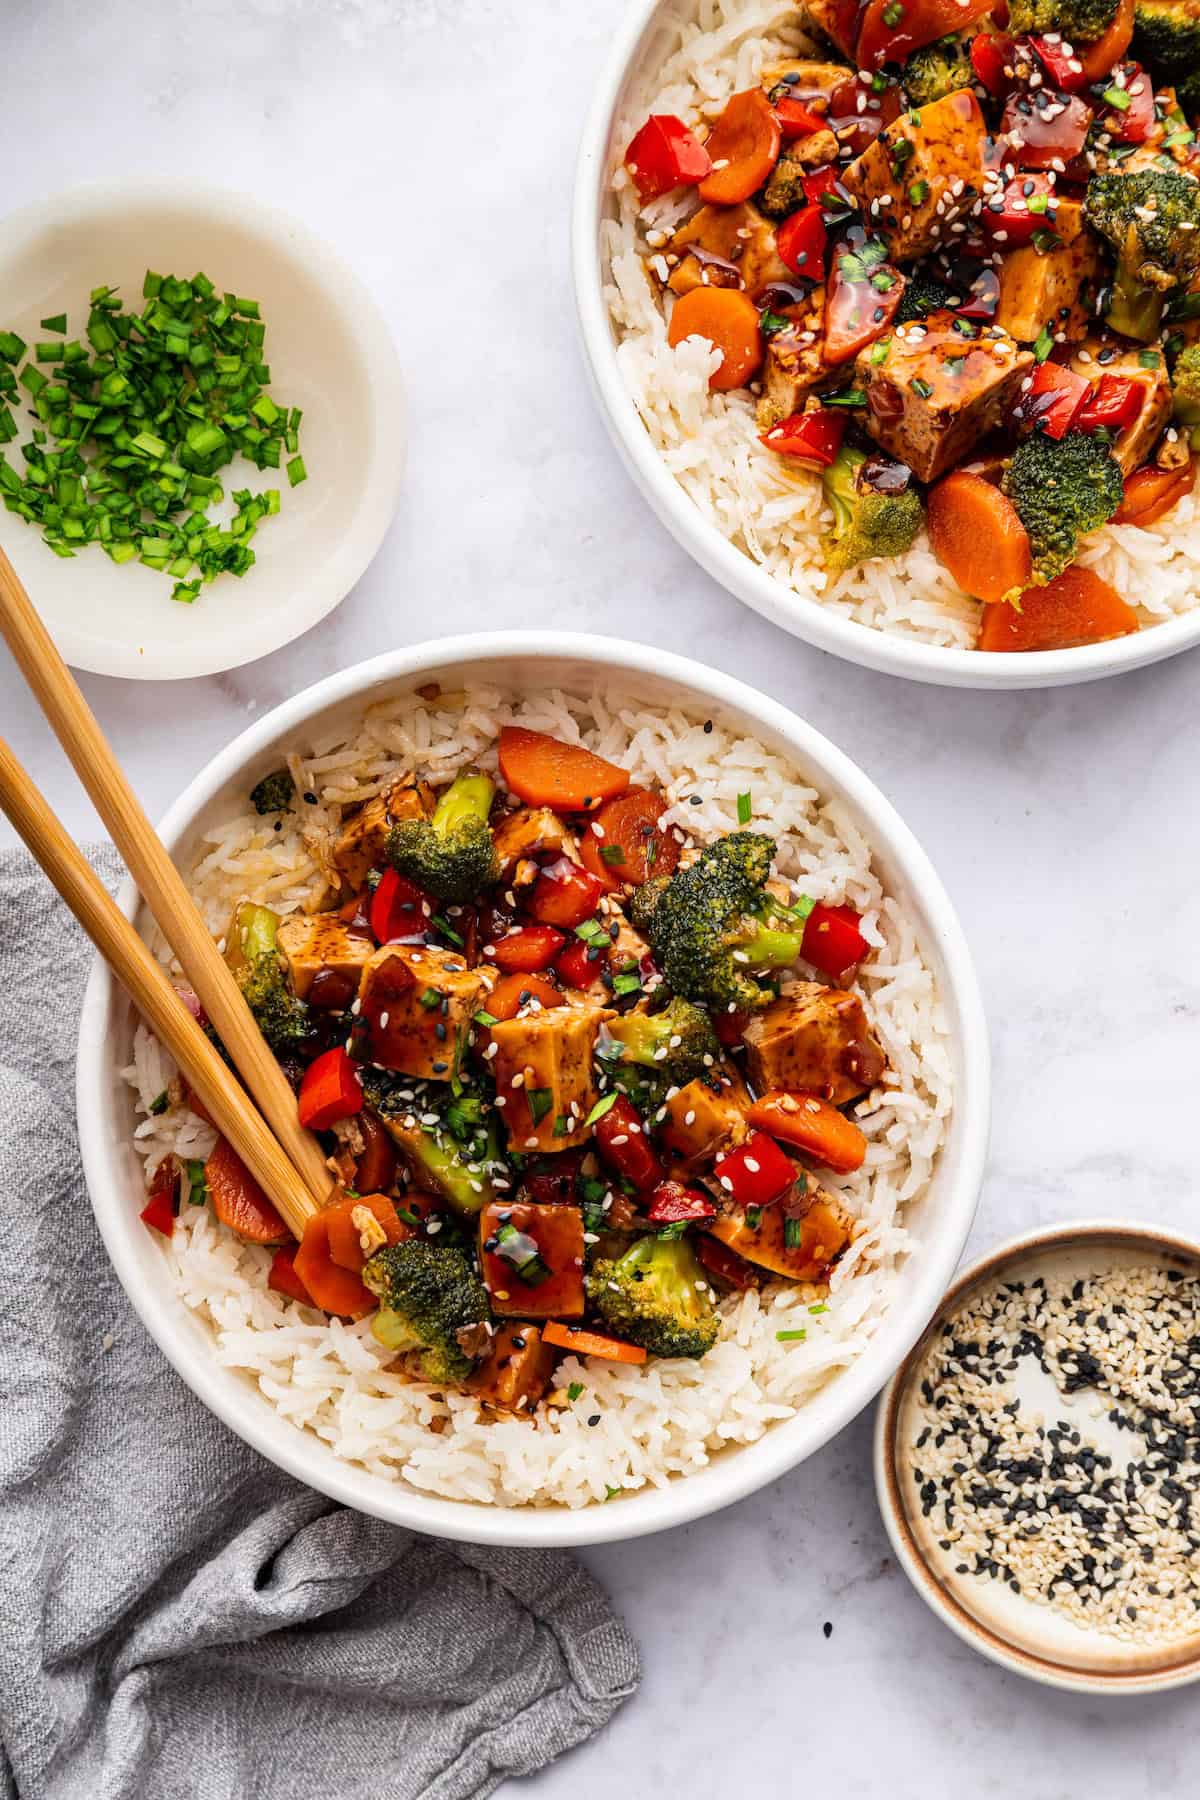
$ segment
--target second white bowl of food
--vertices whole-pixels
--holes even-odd
[[[987,1036],[972,962],[947,896],[921,849],[885,799],[847,757],[786,709],[719,673],[655,650],[600,638],[516,634],[439,642],[387,656],[321,682],[252,726],[199,775],[161,824],[163,839],[192,882],[214,932],[225,934],[234,903],[251,897],[284,914],[332,902],[333,848],[361,805],[408,773],[441,788],[464,766],[496,771],[498,730],[511,723],[585,745],[666,800],[662,826],[699,845],[748,826],[778,841],[777,873],[796,897],[854,908],[869,949],[838,992],[865,1028],[845,1050],[848,1069],[877,1040],[888,1070],[857,1106],[866,1160],[857,1175],[818,1170],[827,1205],[851,1234],[830,1285],[728,1288],[705,1266],[720,1313],[715,1344],[699,1361],[679,1356],[634,1367],[569,1352],[532,1416],[490,1411],[468,1393],[405,1378],[365,1321],[334,1324],[268,1288],[272,1251],[242,1244],[202,1206],[181,1205],[169,1242],[142,1223],[148,1156],[204,1157],[213,1135],[185,1109],[168,1067],[102,966],[93,970],[80,1031],[79,1094],[81,1145],[96,1217],[125,1289],[185,1381],[243,1437],[292,1473],[346,1503],[429,1532],[478,1541],[563,1544],[620,1538],[683,1522],[745,1495],[809,1455],[861,1409],[916,1339],[947,1283],[972,1220],[985,1157],[989,1109]],[[287,758],[297,785],[293,812],[258,815],[247,795]],[[743,1217],[705,1162],[722,1209]]]
[[[802,55],[828,65],[844,60],[827,43],[803,34],[803,8],[777,0],[637,0],[609,55],[583,134],[574,201],[572,263],[585,352],[605,419],[630,473],[658,516],[688,552],[733,594],[786,629],[827,651],[881,671],[947,685],[1011,688],[1091,680],[1159,660],[1199,643],[1200,498],[1189,492],[1152,528],[1112,524],[1086,538],[1082,559],[1129,605],[1114,609],[1128,634],[1076,647],[1018,653],[975,650],[981,611],[933,556],[924,529],[903,557],[866,562],[831,583],[821,548],[831,529],[819,479],[760,444],[755,396],[747,389],[709,394],[711,354],[698,335],[671,349],[662,286],[651,265],[671,251],[670,234],[697,209],[696,187],[678,187],[640,211],[637,192],[623,163],[632,140],[650,114],[674,116],[704,133],[733,93],[763,89],[763,69]],[[703,253],[721,279],[741,280],[727,258],[745,254],[736,236],[724,258]],[[1121,369],[1148,347],[1120,340]],[[736,228],[757,255],[757,225]],[[880,103],[863,88],[857,115]]]

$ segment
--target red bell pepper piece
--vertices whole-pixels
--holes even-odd
[[[158,1166],[151,1181],[148,1201],[139,1216],[146,1225],[156,1230],[166,1237],[172,1237],[175,1220],[175,1206],[179,1182],[179,1170],[175,1158],[169,1155]]]
[[[884,241],[853,225],[834,254],[827,284],[823,357],[827,364],[843,364],[880,336],[890,325],[904,292],[905,278],[887,263]]]
[[[630,1182],[639,1193],[655,1189],[664,1181],[664,1171],[651,1145],[641,1118],[631,1102],[620,1094],[614,1103],[596,1123],[594,1130],[597,1151],[606,1164],[619,1176]]]
[[[372,933],[380,946],[422,935],[433,909],[427,897],[411,882],[390,868],[385,870],[370,901],[369,920]]]
[[[694,133],[675,115],[651,115],[630,143],[624,159],[643,202],[659,197],[679,185],[692,185],[704,179],[712,170],[711,158]]]
[[[1015,409],[1015,415],[1021,423],[1034,426],[1052,439],[1060,440],[1076,421],[1076,416],[1090,392],[1090,385],[1084,377],[1059,364],[1048,361],[1039,365],[1031,378],[1031,384],[1021,397]]]
[[[1106,373],[1082,402],[1074,420],[1075,428],[1082,431],[1109,430],[1117,434],[1135,423],[1142,411],[1146,393],[1144,385],[1131,379]]]
[[[1081,91],[1087,84],[1087,77],[1080,59],[1075,50],[1061,39],[1052,42],[1044,36],[1034,35],[1027,40],[1037,57],[1050,81],[1063,93],[1073,93]]]
[[[792,272],[816,283],[825,279],[825,259],[828,241],[828,233],[820,205],[811,203],[789,216],[777,230],[776,245],[780,258]]]
[[[1000,243],[1006,252],[1029,242],[1039,230],[1054,230],[1054,191],[1046,174],[1030,172],[1016,177],[1005,184],[1002,194],[985,202],[980,217],[988,233]]]
[[[973,69],[980,82],[993,97],[1001,98],[1007,95],[1017,83],[1012,72],[1015,47],[1013,38],[1006,35],[981,33],[972,38],[970,45],[970,57]]]
[[[605,890],[603,882],[582,868],[571,858],[563,856],[543,869],[534,885],[527,909],[532,917],[540,923],[571,929],[592,917]]]
[[[747,1013],[727,1010],[713,1015],[713,1023],[716,1036],[724,1048],[741,1048],[743,1043],[742,1033],[751,1016]]]
[[[1006,103],[1000,127],[1012,144],[1012,157],[1019,168],[1048,169],[1056,163],[1069,164],[1083,151],[1092,117],[1092,108],[1078,96],[1062,96],[1042,90],[1033,95],[1022,93],[1012,95]]]
[[[1195,486],[1197,460],[1193,457],[1186,466],[1176,470],[1163,470],[1147,466],[1138,469],[1125,480],[1123,503],[1114,516],[1114,521],[1147,527],[1158,521]]]
[[[1137,63],[1124,63],[1113,71],[1112,79],[1101,97],[1109,109],[1102,118],[1103,129],[1120,142],[1144,143],[1156,123],[1154,88],[1150,78]]]
[[[312,1130],[325,1130],[337,1121],[354,1115],[362,1110],[364,1102],[363,1091],[355,1065],[343,1046],[339,1045],[320,1056],[309,1066],[302,1081],[298,1101],[299,1118],[302,1125]]]
[[[564,933],[549,925],[539,924],[520,928],[484,947],[483,957],[506,973],[534,973],[549,967],[566,942]]]
[[[268,1277],[269,1288],[299,1302],[310,1306],[314,1304],[293,1264],[297,1245],[281,1246],[273,1258]]]
[[[872,69],[886,62],[903,62],[914,51],[948,34],[958,32],[993,10],[996,0],[871,0],[863,16],[855,57],[859,69]]]
[[[561,981],[569,987],[585,989],[601,976],[609,964],[608,954],[604,946],[594,946],[576,938],[555,959],[554,968]]]
[[[840,979],[867,955],[869,946],[859,930],[860,916],[850,905],[829,906],[818,902],[807,917],[802,943],[802,955],[814,966],[835,979]]]
[[[744,1207],[767,1206],[780,1199],[797,1179],[797,1167],[772,1138],[761,1132],[754,1132],[745,1143],[731,1151],[716,1163],[714,1173],[721,1187],[738,1204]]]
[[[790,96],[783,96],[774,103],[783,138],[788,141],[814,133],[827,128],[827,119],[809,109],[800,99]]]
[[[827,210],[841,212],[852,210],[854,205],[847,192],[840,184],[838,169],[832,165],[824,165],[802,176],[802,186],[808,205],[818,205]]]
[[[829,409],[793,414],[761,434],[760,439],[764,446],[780,454],[803,460],[817,467],[827,467],[833,463],[840,449],[847,425],[846,414]]]
[[[982,267],[973,279],[966,299],[955,310],[961,318],[977,322],[988,322],[994,318],[999,305],[1000,289],[999,278],[994,268]]]
[[[719,1240],[704,1233],[697,1233],[692,1241],[698,1259],[708,1272],[736,1288],[746,1289],[760,1285],[762,1277],[758,1270]]]
[[[716,1217],[716,1208],[710,1196],[697,1189],[687,1187],[673,1180],[662,1181],[654,1190],[647,1215],[651,1223],[658,1225],[704,1221]]]

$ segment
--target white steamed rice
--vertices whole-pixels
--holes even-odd
[[[666,341],[667,315],[643,263],[647,231],[671,231],[696,208],[694,195],[669,195],[642,208],[628,172],[618,163],[612,178],[615,216],[602,227],[606,300],[620,340],[616,358],[635,406],[655,446],[681,487],[724,536],[795,594],[863,624],[943,646],[973,648],[976,639],[980,606],[956,586],[931,551],[924,530],[904,558],[867,562],[832,582],[823,565],[819,540],[829,525],[819,477],[766,450],[759,442],[754,397],[744,391],[709,393],[707,381],[720,356],[704,339],[690,338],[673,350]],[[619,156],[648,113],[672,113],[693,125],[714,120],[731,94],[758,85],[763,63],[806,47],[797,6],[785,0],[698,0],[668,45],[657,78],[638,92],[615,133]],[[1094,569],[1136,608],[1144,627],[1189,611],[1200,601],[1200,494],[1192,493],[1154,527],[1110,526],[1091,536],[1079,560]]]
[[[355,729],[309,743],[292,762],[299,792],[317,796],[278,831],[250,809],[208,833],[191,873],[191,888],[215,934],[222,934],[236,901],[252,897],[285,912],[322,903],[322,849],[343,808],[366,798],[402,771],[418,769],[437,783],[468,763],[494,767],[498,729],[511,719],[591,747],[672,797],[672,820],[700,839],[737,828],[737,794],[751,791],[754,824],[779,838],[777,869],[819,900],[854,903],[875,951],[860,979],[870,1015],[889,1058],[890,1072],[858,1118],[871,1143],[864,1169],[852,1177],[827,1177],[863,1225],[826,1295],[782,1287],[726,1298],[718,1343],[703,1361],[661,1360],[637,1369],[567,1357],[559,1384],[581,1383],[578,1399],[531,1419],[486,1415],[474,1399],[401,1378],[365,1323],[346,1325],[282,1300],[265,1285],[271,1253],[240,1242],[205,1209],[186,1206],[165,1255],[178,1296],[211,1328],[215,1359],[245,1375],[295,1426],[316,1433],[341,1458],[435,1495],[492,1503],[578,1506],[701,1469],[722,1446],[749,1442],[794,1412],[861,1353],[883,1318],[901,1261],[915,1249],[904,1212],[925,1193],[947,1131],[952,1105],[951,1048],[943,1012],[909,920],[879,883],[867,843],[835,804],[824,803],[800,771],[761,744],[681,711],[650,708],[613,689],[589,696],[550,692],[515,703],[493,687],[422,702],[410,695],[373,706]],[[137,1140],[150,1169],[165,1155],[203,1156],[214,1134],[181,1105],[155,1117],[148,1110],[175,1073],[163,1049],[139,1027],[127,1076],[138,1100]],[[780,1343],[777,1332],[803,1325],[806,1340]]]

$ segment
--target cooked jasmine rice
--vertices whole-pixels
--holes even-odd
[[[778,838],[777,871],[818,901],[853,903],[874,953],[859,973],[868,1013],[889,1060],[889,1073],[855,1116],[870,1142],[864,1169],[851,1176],[822,1176],[860,1221],[859,1233],[836,1270],[830,1290],[780,1285],[724,1299],[718,1343],[702,1361],[654,1360],[638,1368],[567,1356],[559,1367],[556,1401],[531,1419],[487,1413],[473,1397],[401,1378],[365,1322],[347,1325],[286,1301],[266,1287],[271,1252],[243,1244],[202,1207],[185,1204],[165,1254],[176,1292],[212,1330],[214,1357],[242,1373],[295,1426],[317,1433],[340,1458],[433,1494],[490,1503],[580,1506],[701,1469],[724,1446],[750,1442],[793,1413],[863,1352],[884,1315],[900,1264],[915,1248],[904,1215],[927,1188],[948,1128],[952,1104],[951,1048],[943,1012],[909,920],[880,884],[867,843],[836,804],[823,803],[802,772],[757,742],[694,714],[648,707],[628,693],[545,694],[515,702],[495,688],[430,699],[398,697],[372,707],[355,727],[299,746],[290,761],[298,796],[280,831],[250,808],[206,834],[190,869],[192,890],[215,935],[223,934],[235,903],[250,897],[283,912],[326,904],[325,855],[343,809],[371,796],[404,771],[418,770],[436,784],[470,764],[494,769],[500,726],[514,721],[588,747],[662,788],[673,803],[668,819],[697,841],[739,828],[738,795],[751,795],[752,824]],[[165,1155],[204,1156],[214,1134],[181,1105],[151,1113],[174,1073],[161,1047],[139,1028],[128,1075],[140,1112],[137,1140],[150,1168]]]
[[[647,275],[643,262],[696,207],[694,193],[676,191],[641,208],[630,175],[618,164],[613,175],[614,216],[602,228],[606,298],[620,340],[616,355],[627,388],[651,439],[681,487],[722,534],[803,602],[817,602],[856,622],[943,646],[973,648],[981,609],[953,581],[932,553],[924,529],[904,557],[866,562],[833,581],[825,572],[819,542],[831,523],[819,477],[762,448],[753,396],[744,390],[712,394],[706,384],[721,357],[706,341],[691,337],[672,350],[658,284]],[[734,92],[759,86],[762,64],[811,47],[799,28],[799,10],[784,0],[698,0],[689,10],[692,22],[660,37],[664,52],[657,79],[634,93],[614,138],[620,155],[648,113],[673,113],[692,126],[710,124]],[[1110,525],[1086,539],[1079,557],[1136,608],[1145,627],[1191,610],[1200,598],[1200,498],[1193,492],[1150,528]]]

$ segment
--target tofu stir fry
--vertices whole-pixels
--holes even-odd
[[[1139,629],[1134,606],[1077,559],[1088,535],[1110,522],[1150,526],[1192,492],[1200,422],[1200,158],[1191,122],[1200,110],[1200,6],[1191,0],[808,0],[801,19],[821,49],[765,65],[759,87],[737,92],[711,122],[653,114],[629,143],[624,163],[642,201],[647,276],[662,297],[671,345],[699,337],[716,351],[710,389],[755,395],[761,453],[822,484],[833,523],[823,549],[833,577],[871,559],[903,557],[925,524],[933,552],[962,590],[980,601],[980,650],[1046,650],[1108,639]]]
[[[857,1225],[828,1182],[863,1165],[868,1143],[852,1113],[884,1077],[886,1062],[854,978],[869,950],[852,907],[821,905],[773,873],[774,840],[748,828],[700,845],[666,820],[668,800],[588,750],[518,727],[504,727],[498,742],[499,777],[467,769],[439,792],[415,771],[360,807],[332,846],[330,910],[280,917],[262,904],[238,905],[225,951],[263,1034],[296,1088],[300,1121],[322,1136],[340,1191],[296,1245],[249,1174],[223,1142],[195,1175],[221,1219],[250,1241],[277,1246],[270,1284],[281,1293],[344,1318],[365,1319],[404,1373],[513,1411],[533,1410],[552,1387],[556,1362],[567,1352],[638,1364],[650,1357],[704,1357],[717,1339],[722,1295],[769,1282],[803,1283],[817,1301]],[[260,812],[287,803],[291,779],[282,773],[254,790]]]

